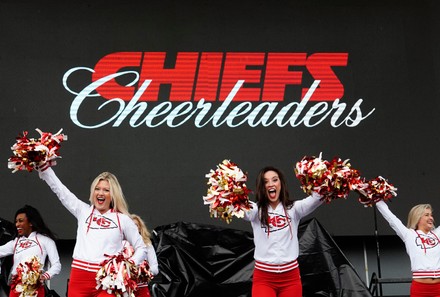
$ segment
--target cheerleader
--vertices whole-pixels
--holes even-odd
[[[150,233],[144,222],[141,217],[135,214],[131,214],[130,216],[138,228],[139,232],[143,239],[143,240],[147,247],[148,251],[148,257],[146,260],[148,263],[150,272],[153,276],[158,274],[159,270],[158,269],[158,264],[156,254],[150,238]],[[144,282],[142,283],[138,283],[138,289],[133,293],[137,297],[151,297],[148,285],[148,282]]]
[[[115,255],[121,252],[124,246],[123,241],[127,240],[134,249],[133,260],[135,264],[141,263],[148,255],[148,250],[133,221],[129,216],[128,209],[121,187],[116,177],[108,172],[104,172],[97,176],[91,184],[89,200],[90,204],[85,203],[68,190],[57,177],[51,167],[39,171],[39,175],[49,186],[69,212],[73,214],[78,222],[76,241],[73,253],[73,258],[68,289],[68,297],[116,296],[100,288],[97,289],[96,274],[100,268],[100,263],[110,255]]]
[[[300,220],[322,204],[321,196],[315,193],[304,199],[295,202],[289,199],[289,195],[284,175],[279,169],[272,167],[266,167],[261,170],[257,178],[256,191],[256,203],[252,202],[252,209],[245,212],[244,219],[250,221],[253,229],[255,249],[254,255],[255,261],[255,267],[253,276],[252,297],[259,297],[275,296],[280,297],[302,297],[302,286],[297,259],[299,254],[299,247],[297,231]]]
[[[387,204],[383,201],[378,201],[376,206],[380,213],[388,222],[392,228],[404,243],[410,259],[413,282],[411,283],[410,294],[411,297],[420,297],[424,296],[435,297],[440,297],[440,228],[435,228],[432,208],[430,204],[420,204],[413,207],[408,214],[408,221],[406,227],[390,210]]]
[[[13,255],[13,263],[10,275],[10,297],[25,296],[36,293],[38,297],[44,297],[45,293],[44,289],[43,282],[50,279],[61,271],[61,265],[58,252],[55,243],[55,236],[47,226],[37,209],[29,205],[26,205],[15,212],[15,223],[17,230],[17,237],[10,241],[0,247],[0,258]],[[27,287],[23,286],[22,280],[17,269],[26,262],[28,262],[34,257],[38,259],[43,267],[48,257],[50,267],[45,271],[40,272],[39,277],[36,284],[31,287]]]

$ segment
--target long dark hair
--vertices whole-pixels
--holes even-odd
[[[25,206],[17,210],[14,219],[14,223],[18,214],[26,214],[26,216],[30,224],[32,224],[32,230],[36,232],[47,236],[54,240],[56,240],[56,236],[55,235],[48,227],[45,223],[41,215],[37,209],[29,205],[25,205]]]
[[[260,211],[260,220],[263,226],[268,226],[268,212],[269,198],[267,197],[264,176],[266,172],[271,171],[276,172],[280,180],[281,185],[281,189],[279,198],[282,205],[284,209],[291,208],[294,202],[290,198],[284,173],[279,169],[272,166],[268,166],[261,169],[257,177],[256,184],[256,200],[258,207]]]

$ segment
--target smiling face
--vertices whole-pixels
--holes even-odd
[[[430,231],[434,228],[434,219],[432,214],[432,210],[428,208],[426,208],[420,219],[417,224],[417,229],[423,231],[424,233],[428,233]]]
[[[93,196],[93,203],[95,207],[99,212],[103,214],[109,210],[111,205],[111,201],[110,185],[108,181],[106,180],[100,180],[97,184],[94,189]]]
[[[32,224],[29,222],[27,217],[25,213],[18,213],[15,220],[16,229],[17,227],[18,236],[23,236],[27,237],[31,234],[33,230],[32,228]]]
[[[267,171],[264,175],[264,182],[266,193],[267,196],[269,200],[269,203],[273,209],[274,208],[278,205],[279,201],[280,202],[279,198],[281,189],[281,182],[277,172],[273,171],[269,170],[271,171]]]

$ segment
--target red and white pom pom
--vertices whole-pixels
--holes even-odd
[[[209,210],[212,217],[221,219],[229,223],[232,221],[232,215],[241,218],[244,216],[244,211],[251,208],[249,201],[249,194],[251,191],[246,187],[247,176],[237,165],[229,160],[225,160],[218,165],[216,170],[212,170],[205,176],[209,179],[207,183],[209,186],[207,193],[203,198],[205,205],[209,205]]]
[[[138,283],[149,283],[154,277],[155,276],[151,273],[150,268],[148,261],[144,260],[141,264],[138,265],[138,276],[137,274]]]
[[[343,161],[340,158],[336,157],[328,163],[330,163],[328,170],[326,182],[326,186],[322,187],[320,194],[324,196],[324,198],[327,203],[335,199],[339,199],[341,198],[346,199],[351,191],[354,184],[357,184],[360,177],[359,171],[355,169],[351,168],[351,164],[350,164],[348,159]]]
[[[138,273],[137,268],[133,261],[127,257],[130,253],[122,252],[120,254],[109,257],[101,263],[101,267],[96,274],[96,278],[97,284],[96,289],[100,288],[110,294],[120,297],[134,297],[134,292],[137,288],[137,277]]]
[[[381,175],[371,180],[367,181],[363,179],[357,184],[352,188],[360,194],[359,201],[362,204],[366,206],[372,206],[381,200],[387,201],[392,198],[397,196],[397,188],[395,187],[384,178]]]
[[[10,148],[13,152],[13,156],[8,159],[8,168],[13,169],[12,173],[22,170],[26,170],[30,172],[35,169],[44,170],[51,166],[56,165],[56,158],[61,158],[58,154],[61,142],[67,140],[67,135],[61,134],[62,129],[55,134],[53,134],[36,129],[36,130],[40,135],[40,139],[28,138],[28,132],[24,130],[23,135],[19,135],[16,139],[16,143]]]
[[[328,203],[336,199],[347,198],[349,193],[352,188],[352,184],[357,182],[359,178],[359,171],[352,169],[348,159],[344,161],[337,157],[336,157],[330,162],[322,159],[322,153],[317,157],[313,157],[305,156],[301,161],[296,163],[295,170],[296,177],[297,177],[301,184],[303,191],[309,195],[313,192],[320,194],[325,202]]]
[[[34,297],[37,296],[37,290],[41,287],[42,283],[40,277],[43,272],[42,270],[43,266],[39,257],[38,256],[34,256],[18,264],[16,270],[16,274],[13,278],[11,288],[16,292],[20,294],[19,297],[26,297],[30,296]]]
[[[297,162],[295,168],[295,174],[301,184],[301,187],[306,194],[310,195],[314,191],[322,184],[329,165],[328,161],[322,160],[322,154],[320,154],[319,157],[311,156],[304,156],[301,161]]]

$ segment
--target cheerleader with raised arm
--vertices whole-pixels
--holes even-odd
[[[322,204],[321,196],[315,193],[304,199],[296,201],[290,200],[285,178],[283,173],[275,167],[265,167],[258,173],[256,188],[256,202],[251,202],[252,208],[245,212],[244,219],[251,222],[254,236],[255,252],[254,251],[255,267],[253,276],[252,297],[261,297],[274,296],[281,297],[302,297],[302,284],[297,260],[299,253],[299,247],[297,231],[300,220]]]
[[[55,174],[51,167],[39,172],[40,178],[44,180],[58,197],[61,202],[76,218],[78,222],[76,241],[73,253],[73,259],[68,290],[68,297],[114,296],[115,294],[97,286],[96,275],[101,268],[101,263],[110,256],[119,254],[123,249],[125,239],[134,247],[133,261],[138,264],[148,257],[147,248],[135,224],[129,215],[127,205],[120,185],[115,175],[108,172],[104,172],[97,176],[91,184],[90,191],[89,204],[79,199],[65,187]]]
[[[410,297],[420,297],[425,296],[436,297],[440,297],[440,228],[435,228],[432,208],[430,204],[420,204],[413,207],[408,214],[408,222],[406,226],[391,212],[387,204],[383,200],[376,203],[377,209],[388,222],[392,228],[404,243],[410,259],[412,275],[413,280],[411,285],[410,292]]]

